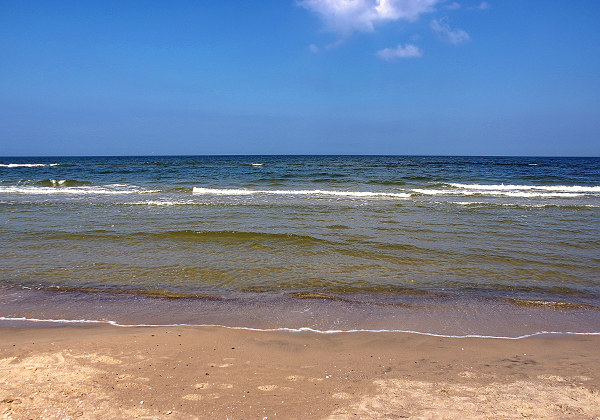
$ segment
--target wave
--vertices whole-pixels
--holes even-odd
[[[526,191],[530,190],[537,191],[565,192],[574,193],[591,193],[600,192],[600,186],[582,186],[576,185],[572,186],[560,185],[553,186],[545,185],[541,186],[535,185],[526,185],[496,184],[492,185],[482,184],[473,184],[451,183],[449,185],[455,188],[471,190],[498,191]]]
[[[321,241],[319,239],[306,235],[300,235],[289,233],[270,233],[247,231],[228,231],[230,230],[212,231],[176,230],[149,234],[162,239],[175,238],[204,238],[208,239],[231,238],[238,240],[274,239],[282,239],[311,240]],[[143,235],[147,233],[139,233]]]
[[[505,207],[526,208],[551,208],[555,207],[576,209],[591,208],[600,208],[600,205],[586,204],[577,205],[571,204],[533,204],[511,203],[500,203],[485,201],[458,201],[454,202],[447,202],[450,204],[465,206],[482,207],[488,207],[501,206]]]
[[[49,167],[61,165],[57,163],[44,164],[42,163],[10,163],[8,164],[0,164],[0,167],[12,168],[21,167],[46,167],[51,166]]]
[[[406,199],[416,195],[453,195],[476,196],[500,196],[529,198],[530,197],[553,198],[569,198],[600,193],[600,186],[564,186],[507,185],[501,184],[494,185],[449,183],[451,184],[435,184],[432,189],[417,188],[404,192],[351,191],[310,189],[288,190],[278,190],[239,188],[216,188],[192,187],[192,193],[196,195],[237,196],[269,195],[292,196],[321,197],[375,198]]]
[[[52,179],[47,179],[43,180],[34,182],[34,184],[39,186],[56,187],[71,187],[80,186],[91,185],[91,182],[87,181],[82,181],[71,179],[64,179],[60,180]],[[25,181],[26,184],[29,181]]]
[[[413,189],[412,191],[417,194],[426,195],[486,195],[497,196],[520,197],[525,198],[530,197],[530,198],[534,197],[547,198],[556,197],[560,198],[579,197],[585,194],[554,192],[550,193],[538,192],[512,191],[490,190],[437,190]]]
[[[600,186],[581,186],[577,185],[573,186],[559,185],[554,186],[544,185],[527,185],[495,184],[471,184],[453,183],[445,184],[434,184],[431,189],[416,188],[412,190],[413,193],[423,195],[460,195],[471,196],[476,195],[521,197],[525,198],[532,197],[550,198],[555,197],[563,198],[578,197],[588,195],[596,196],[600,191]]]
[[[86,181],[66,180],[44,180],[40,186],[29,186],[25,185],[11,186],[0,186],[0,193],[17,194],[31,194],[35,195],[54,194],[92,195],[112,195],[135,194],[148,194],[161,192],[158,190],[154,190],[138,187],[120,184],[112,184],[100,186],[90,186]]]
[[[159,206],[170,206],[191,205],[210,205],[206,203],[197,202],[189,200],[168,201],[154,200],[149,200],[147,201],[141,201],[126,203],[119,203],[117,204],[130,205],[136,205]]]
[[[53,239],[82,239],[91,240],[95,239],[106,240],[126,240],[135,238],[139,238],[163,241],[166,240],[178,240],[200,242],[221,241],[230,242],[235,244],[252,243],[263,243],[267,241],[275,242],[290,243],[297,245],[310,245],[327,244],[332,242],[312,236],[289,233],[271,233],[247,231],[230,231],[226,230],[216,231],[177,230],[160,232],[142,232],[122,233],[106,230],[95,230],[86,232],[38,232],[37,235]]]
[[[397,333],[412,334],[444,338],[454,338],[458,339],[465,338],[500,339],[514,340],[543,335],[561,335],[594,336],[600,335],[600,332],[549,331],[537,331],[516,336],[501,336],[472,334],[456,335],[444,334],[411,330],[389,329],[351,329],[343,330],[339,329],[323,330],[308,327],[288,328],[290,327],[268,328],[258,328],[238,326],[230,326],[215,324],[188,324],[184,323],[170,324],[126,324],[111,320],[77,319],[50,319],[19,317],[8,317],[0,316],[0,321],[43,323],[68,324],[90,324],[111,325],[117,327],[129,328],[144,327],[172,327],[215,328],[220,328],[261,332],[278,332],[301,333],[330,334],[359,333]]]
[[[386,198],[410,198],[411,194],[405,193],[377,192],[363,191],[347,191],[325,190],[262,190],[240,189],[217,189],[213,188],[193,187],[192,194],[203,195],[243,196],[250,195],[287,195],[314,196],[318,197],[331,196],[357,198],[373,198],[377,197]]]
[[[150,237],[155,240],[187,241],[191,241],[195,243],[205,243],[218,241],[227,244],[233,244],[237,246],[245,246],[257,244],[266,244],[270,243],[278,246],[293,245],[299,247],[310,246],[320,246],[329,244],[332,242],[314,236],[289,233],[270,233],[250,231],[231,231],[227,230],[211,231],[178,230],[155,233],[144,233],[134,234],[134,236]]]
[[[72,292],[95,293],[100,293],[143,296],[148,298],[172,300],[187,299],[207,300],[216,301],[222,301],[226,299],[222,296],[205,294],[191,293],[184,293],[176,292],[160,289],[141,290],[137,289],[127,289],[107,288],[76,286],[50,286],[44,290],[47,290],[57,292]]]
[[[536,308],[547,308],[555,310],[600,310],[599,306],[581,303],[576,303],[551,300],[528,299],[516,298],[496,298],[502,300],[517,306]]]

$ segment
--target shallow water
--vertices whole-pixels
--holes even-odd
[[[273,328],[366,329],[418,330],[436,333],[516,335],[544,330],[600,332],[600,158],[564,158],[293,156],[212,157],[0,158],[0,316],[11,318],[109,319],[124,323],[188,323]]]

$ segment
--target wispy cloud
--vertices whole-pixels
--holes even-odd
[[[454,45],[457,45],[466,42],[470,40],[470,36],[466,31],[459,29],[452,29],[449,24],[447,18],[442,18],[438,20],[432,20],[430,26],[433,31],[437,34],[439,38]]]
[[[491,6],[488,2],[484,1],[482,1],[479,5],[474,8],[477,10],[485,10],[491,8]]]
[[[446,9],[451,10],[457,10],[461,8],[463,6],[459,3],[457,2],[453,2],[445,6]]]
[[[382,59],[389,61],[396,59],[416,58],[422,56],[422,51],[418,47],[413,44],[406,44],[406,46],[399,45],[395,48],[386,48],[377,52],[376,55]]]
[[[298,0],[299,5],[319,15],[326,24],[328,29],[345,36],[357,31],[370,32],[374,30],[376,24],[384,22],[401,20],[414,21],[422,14],[433,11],[433,6],[442,0]]]

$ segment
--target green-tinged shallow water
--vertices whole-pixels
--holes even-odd
[[[102,318],[142,323],[157,319],[162,323],[176,322],[278,327],[411,329],[478,333],[499,327],[503,318],[517,318],[501,327],[502,334],[562,327],[600,333],[600,158],[522,158],[243,156],[237,157],[2,158],[0,166],[0,316],[79,319]]]

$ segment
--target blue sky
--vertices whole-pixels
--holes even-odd
[[[379,154],[600,156],[600,2],[596,0],[561,1],[481,0],[368,0],[154,1],[0,1],[0,155],[279,154]]]

